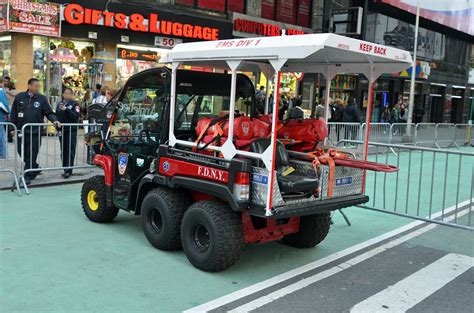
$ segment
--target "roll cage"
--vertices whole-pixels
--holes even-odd
[[[228,140],[221,146],[210,145],[206,148],[220,153],[225,160],[232,160],[236,155],[262,161],[269,173],[275,173],[275,158],[277,143],[277,134],[278,114],[272,114],[271,143],[263,153],[250,152],[237,149],[233,142],[234,134],[235,107],[238,71],[253,72],[263,72],[267,78],[272,77],[275,88],[272,106],[272,112],[278,112],[279,102],[279,89],[282,72],[322,73],[328,82],[338,74],[364,74],[369,81],[369,94],[367,114],[367,129],[369,130],[373,93],[373,84],[382,73],[395,73],[407,68],[411,65],[412,59],[409,52],[398,49],[333,34],[311,34],[305,35],[237,39],[181,44],[172,49],[160,62],[171,64],[170,107],[168,134],[169,146],[197,147],[197,143],[181,139],[175,132],[175,113],[179,91],[178,76],[180,66],[186,65],[225,69],[230,71],[230,99]],[[271,217],[273,204],[274,175],[270,175],[267,186],[265,215]],[[327,84],[325,97],[326,101],[325,116],[327,121],[329,106],[330,84]],[[369,131],[365,135],[365,144],[364,159],[367,160]],[[267,113],[269,104],[267,96],[265,113]]]

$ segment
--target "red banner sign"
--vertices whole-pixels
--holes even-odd
[[[68,4],[64,10],[64,19],[69,23],[75,25],[85,24],[92,25],[97,25],[111,27],[122,29],[127,29],[138,32],[147,32],[178,37],[191,38],[203,40],[219,40],[219,29],[211,27],[197,25],[185,24],[178,22],[161,19],[159,15],[154,13],[149,14],[148,19],[141,14],[136,13],[129,15],[107,11],[95,10],[83,7],[77,4]]]
[[[0,0],[0,31],[4,31],[8,30],[8,20],[7,16],[8,12],[7,8],[8,6],[8,0]]]
[[[34,2],[27,0],[9,0],[9,29],[13,32],[21,32],[39,35],[51,36],[56,37],[60,37],[60,4],[46,2],[44,3]]]

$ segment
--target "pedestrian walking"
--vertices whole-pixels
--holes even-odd
[[[335,123],[342,123],[343,121],[344,109],[344,104],[342,100],[343,99],[337,98],[331,106],[330,105],[331,118],[328,122]],[[340,133],[341,127],[342,127],[346,126],[341,124],[337,124],[335,125],[337,137],[337,142],[339,141],[340,137]],[[328,134],[329,136],[332,130],[332,127],[328,127],[328,131],[330,132]]]
[[[382,113],[382,123],[391,123],[391,114],[389,105],[387,104]]]
[[[422,120],[425,113],[424,107],[421,105],[417,105],[415,109],[415,124],[422,123]]]
[[[61,150],[62,165],[64,169],[62,176],[66,179],[71,176],[73,171],[71,167],[73,167],[75,158],[77,141],[77,126],[67,126],[63,125],[60,134],[59,138]],[[56,110],[56,115],[59,121],[63,124],[75,124],[79,122],[81,107],[73,98],[73,90],[68,87],[63,88],[62,100],[58,102]]]
[[[351,98],[348,103],[348,104],[345,108],[343,114],[343,122],[348,123],[360,123],[360,113],[355,98]],[[358,128],[347,127],[345,131],[345,138],[351,140],[356,140],[358,133]]]
[[[399,122],[402,123],[407,123],[408,116],[407,111],[405,104],[402,104],[399,111]]]
[[[15,85],[13,81],[9,81],[11,82],[4,82],[4,89],[8,102],[10,109],[11,109],[13,105],[14,99],[18,93],[15,87]],[[13,142],[13,136],[15,136],[13,126],[9,125],[11,126],[6,127],[7,131],[8,142]],[[9,121],[8,116],[7,117],[6,121],[8,122]]]
[[[6,94],[4,90],[4,82],[3,78],[0,77],[0,123],[4,122],[6,121],[6,117],[10,114],[10,108]],[[0,125],[0,159],[6,159],[7,157],[7,130],[6,125]]]
[[[93,97],[92,99],[94,100],[101,95],[101,91],[102,85],[100,84],[96,84],[95,87],[94,94],[93,92]]]
[[[28,87],[27,91],[19,93],[15,98],[11,111],[11,121],[16,125],[18,130],[21,130],[24,125],[30,123],[43,123],[45,117],[50,121],[54,123],[55,127],[59,128],[61,124],[57,119],[50,106],[47,98],[39,93],[40,84],[38,79],[32,78],[28,80]],[[41,142],[41,127],[26,127],[24,133],[24,139],[19,133],[18,142],[18,152],[23,158],[25,171],[32,169],[39,169],[37,158]],[[32,172],[25,173],[25,183],[29,184],[31,180],[36,178],[40,171],[39,170]],[[24,145],[24,156],[21,155],[21,146]]]
[[[323,97],[320,101],[320,102],[316,107],[315,117],[318,118],[325,118],[325,114],[326,110],[325,105],[326,105],[326,101]],[[331,120],[332,116],[331,115],[331,110],[329,110],[328,113],[328,120]],[[331,98],[329,98],[329,106],[331,106],[333,102]]]
[[[95,103],[102,104],[106,104],[107,102],[106,94],[108,89],[108,87],[106,86],[102,86],[100,90],[100,95],[93,99],[92,104],[97,104]]]
[[[304,119],[304,111],[301,107],[302,105],[302,101],[299,97],[294,100],[294,107],[291,111],[290,115],[290,119],[295,119],[300,120]]]

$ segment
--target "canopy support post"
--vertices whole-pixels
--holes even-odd
[[[269,110],[269,89],[270,83],[269,85],[270,79],[270,77],[267,77],[266,82],[266,86],[265,105],[264,114],[267,115]]]
[[[366,115],[366,129],[364,139],[364,160],[367,160],[368,156],[369,142],[370,136],[372,107],[373,101],[373,89],[375,80],[374,79],[374,73],[373,66],[371,63],[370,68],[369,80],[368,101]]]
[[[334,76],[331,66],[327,66],[325,75],[326,79],[326,84],[325,103],[325,111],[324,118],[326,122],[327,123],[328,123],[329,117],[330,94],[330,93],[332,78],[333,80]]]
[[[275,180],[275,157],[277,142],[278,109],[279,105],[280,89],[281,73],[280,71],[283,65],[286,63],[287,59],[280,59],[276,60],[268,60],[275,70],[274,81],[275,89],[273,101],[273,107],[271,135],[271,143],[262,156],[262,159],[266,167],[269,171],[269,175],[267,193],[267,197],[265,213],[266,216],[272,216],[273,196],[273,187]]]
[[[169,128],[169,143],[172,148],[176,143],[176,138],[174,134],[175,111],[176,97],[176,90],[177,74],[177,70],[180,64],[179,62],[172,62],[171,84],[170,93],[170,107]]]
[[[241,61],[227,61],[227,65],[228,65],[231,71],[231,88],[230,92],[229,115],[229,122],[228,137],[226,141],[223,145],[221,151],[226,159],[232,159],[236,154],[236,149],[233,143],[234,128],[235,108],[236,94],[237,74],[237,70],[241,63]]]

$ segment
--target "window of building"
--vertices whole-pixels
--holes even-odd
[[[62,39],[50,39],[48,46],[49,52],[48,56],[49,60],[49,82],[48,93],[52,104],[56,103],[61,97],[63,86],[66,86],[72,89],[76,100],[83,101],[87,91],[96,83],[95,78],[100,75],[100,71],[94,70],[94,66],[91,66],[91,60],[95,51],[95,45],[93,42],[68,40]]]
[[[117,73],[116,81],[118,86],[123,86],[130,77],[135,74],[142,71],[160,66],[159,60],[167,53],[168,49],[127,45],[117,45],[118,50],[116,66],[116,75]],[[151,55],[156,55],[156,59],[149,59]]]
[[[305,27],[311,27],[311,0],[262,0],[261,5],[261,17],[267,19],[274,20],[285,23],[297,25]]]
[[[47,79],[47,65],[48,49],[49,51],[48,44],[48,38],[40,36],[33,36],[33,77],[39,80],[42,88],[40,91],[44,95],[46,91]]]
[[[0,75],[2,76],[6,76],[10,75],[11,67],[11,36],[0,36]]]
[[[245,9],[245,0],[186,0],[176,0],[176,4],[193,7],[193,8],[206,9],[222,12],[228,13],[233,12],[244,13]]]

